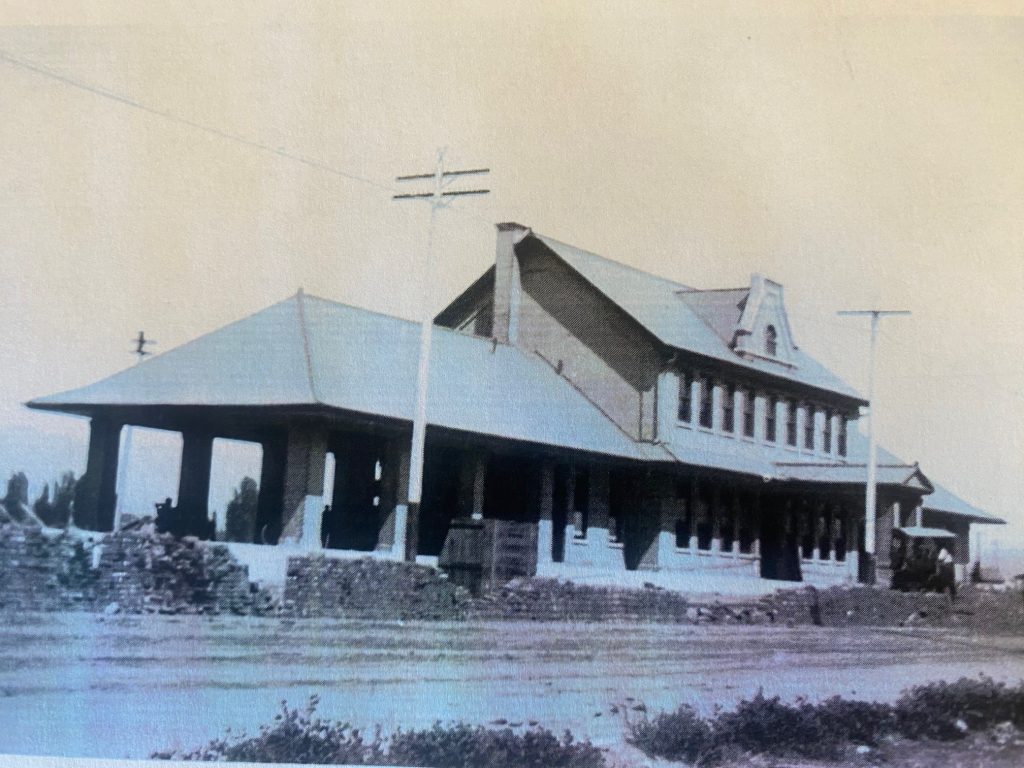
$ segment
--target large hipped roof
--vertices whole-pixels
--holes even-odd
[[[90,414],[105,406],[324,406],[410,422],[413,416],[420,327],[415,323],[299,293],[275,305],[91,385],[30,401],[29,407]],[[633,441],[540,359],[509,346],[435,327],[433,334],[427,421],[433,425],[520,441],[568,448],[632,459],[669,458],[660,448]]]

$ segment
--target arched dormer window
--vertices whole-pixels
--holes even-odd
[[[777,356],[777,341],[778,337],[776,329],[773,325],[768,325],[765,329],[765,353],[769,356]]]

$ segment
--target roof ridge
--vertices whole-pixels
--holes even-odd
[[[705,289],[699,288],[686,287],[678,291],[678,293],[703,293],[726,292],[731,292],[750,291],[750,286],[740,286],[742,287],[728,288],[709,288]]]
[[[693,290],[692,287],[667,277],[653,273],[632,265],[604,256],[574,245],[567,243],[556,238],[538,233],[534,230],[532,235],[545,240],[549,240],[562,246],[573,249],[588,256],[630,271],[636,272],[646,277],[675,285],[681,290]]]
[[[304,298],[305,294],[301,286],[294,297],[296,301],[300,335],[302,342],[306,368],[307,380],[312,400],[323,405],[323,401],[319,396],[316,389],[312,354],[309,336],[309,330],[305,313]]]
[[[795,462],[777,461],[773,463],[777,466],[822,467],[866,467],[868,462]],[[876,463],[875,467],[888,468],[908,468],[921,469],[916,463],[911,464],[907,463],[886,463]]]

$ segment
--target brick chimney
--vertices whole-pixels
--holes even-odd
[[[529,228],[514,222],[497,223],[496,250],[492,333],[499,343],[514,344],[517,337],[521,289],[519,259],[515,251],[515,246],[532,233]]]

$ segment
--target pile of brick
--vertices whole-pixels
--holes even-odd
[[[47,611],[89,607],[90,596],[86,587],[90,571],[90,556],[81,542],[66,533],[54,534],[35,527],[6,524],[0,527],[0,608],[27,611]]]
[[[789,624],[808,624],[817,614],[821,625],[837,627],[852,626],[917,626],[954,627],[992,631],[1021,631],[1024,627],[1024,601],[1020,594],[987,592],[973,587],[960,588],[954,601],[946,594],[896,591],[882,587],[853,586],[838,586],[820,590],[808,588],[779,592],[768,599],[781,622]]]
[[[107,536],[100,545],[92,592],[93,606],[133,613],[151,612],[172,613],[230,613],[242,615],[267,613],[274,608],[271,598],[250,584],[247,568],[236,561],[224,545],[203,542],[191,537],[177,539],[169,533],[139,532]]]
[[[746,605],[715,603],[696,603],[673,591],[651,587],[640,590],[592,586],[546,579],[512,580],[512,582],[475,600],[471,613],[474,618],[485,619],[592,622],[638,622],[696,624],[756,624],[771,623],[775,618],[769,607],[753,603]]]
[[[289,558],[282,610],[287,615],[303,618],[352,618],[386,620],[459,620],[465,618],[471,601],[469,591],[449,582],[445,576],[432,568],[407,563],[366,558],[354,559],[338,559],[319,556]]]
[[[67,532],[55,532],[17,526],[4,526],[0,528],[0,608],[42,611],[76,609],[114,613],[215,613],[262,614],[277,609],[270,596],[249,583],[247,569],[232,558],[225,547],[145,530],[107,535],[91,541]]]

